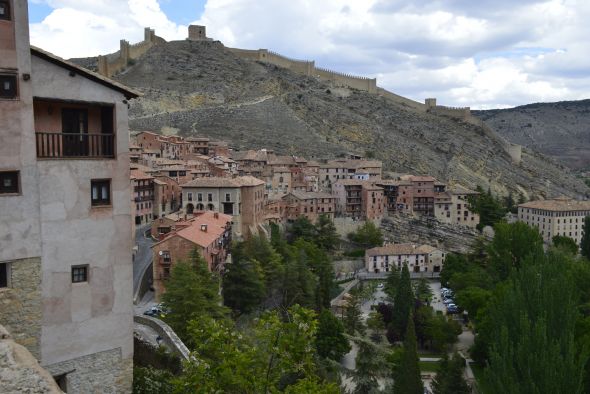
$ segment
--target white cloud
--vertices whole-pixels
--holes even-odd
[[[245,48],[268,48],[290,57],[315,60],[317,65],[348,73],[376,77],[380,86],[420,101],[427,97],[437,97],[440,103],[450,105],[469,105],[476,108],[521,105],[529,102],[587,98],[590,87],[590,53],[587,49],[587,38],[590,34],[590,2],[586,0],[428,0],[294,0],[289,2],[276,0],[208,0],[199,23],[207,26],[208,35],[230,46]],[[116,50],[121,37],[134,42],[142,39],[144,25],[155,28],[158,35],[168,39],[183,39],[186,35],[186,27],[175,24],[164,15],[156,0],[45,0],[56,10],[41,23],[31,26],[32,42],[65,57],[94,55]]]

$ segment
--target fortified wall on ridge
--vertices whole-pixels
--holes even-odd
[[[505,151],[511,158],[514,164],[520,164],[522,156],[522,149],[520,145],[510,143],[495,132],[480,119],[472,115],[469,107],[450,107],[437,105],[436,98],[427,98],[424,104],[399,95],[377,86],[377,78],[369,78],[341,73],[316,66],[314,60],[300,60],[287,57],[267,49],[252,50],[226,47],[228,51],[241,58],[275,65],[311,77],[330,82],[335,85],[359,90],[378,95],[398,104],[406,106],[418,111],[426,112],[459,120],[482,128],[488,136],[499,141]],[[166,42],[163,38],[156,36],[153,29],[145,28],[144,40],[136,44],[130,44],[125,40],[120,40],[120,50],[112,54],[98,57],[98,73],[110,77],[125,69],[131,62],[144,54],[152,47]],[[206,35],[206,26],[192,25],[188,27],[188,41],[212,41]]]

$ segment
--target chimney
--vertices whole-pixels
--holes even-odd
[[[207,224],[201,224],[201,231],[206,232],[207,232]]]

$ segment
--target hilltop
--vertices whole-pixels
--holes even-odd
[[[113,78],[143,92],[144,96],[131,102],[130,127],[134,130],[146,130],[183,135],[202,135],[230,141],[231,146],[238,149],[267,147],[279,153],[298,154],[307,157],[335,157],[351,151],[372,156],[383,161],[386,171],[430,174],[442,180],[459,182],[468,187],[483,186],[501,194],[512,191],[530,198],[541,196],[590,194],[588,187],[571,175],[566,168],[528,149],[523,150],[521,164],[515,164],[504,150],[500,138],[485,132],[482,128],[457,119],[426,112],[372,93],[341,87],[270,64],[238,57],[217,41],[174,41],[152,47]],[[94,68],[93,59],[77,59],[82,64]]]
[[[492,128],[511,142],[517,143],[538,151],[554,158],[574,169],[590,169],[590,100],[582,100],[580,101],[566,101],[551,103],[537,103],[506,109],[479,111],[474,111],[474,114],[482,119]]]

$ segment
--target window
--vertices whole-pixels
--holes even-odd
[[[4,171],[0,173],[0,194],[15,194],[19,193],[19,171]]]
[[[203,201],[203,197],[202,193],[198,193],[197,195],[197,199],[199,202]]]
[[[228,193],[226,193],[225,196],[225,200],[226,202],[230,202],[231,200],[231,195]]]
[[[10,10],[9,1],[7,0],[0,0],[0,20],[11,20]]]
[[[94,206],[110,205],[110,180],[91,180],[91,205]]]
[[[0,263],[0,288],[4,288],[9,287],[10,271],[10,264],[8,263]]]
[[[17,98],[17,84],[16,75],[2,74],[0,77],[0,98],[5,99],[13,99]]]
[[[88,282],[88,265],[80,265],[76,266],[72,266],[72,283],[75,283]]]
[[[187,192],[187,197],[188,201],[192,201],[193,199],[193,194],[189,192],[188,194]]]
[[[213,201],[212,196],[213,198],[212,193],[208,193],[208,200],[206,200],[210,202]]]

